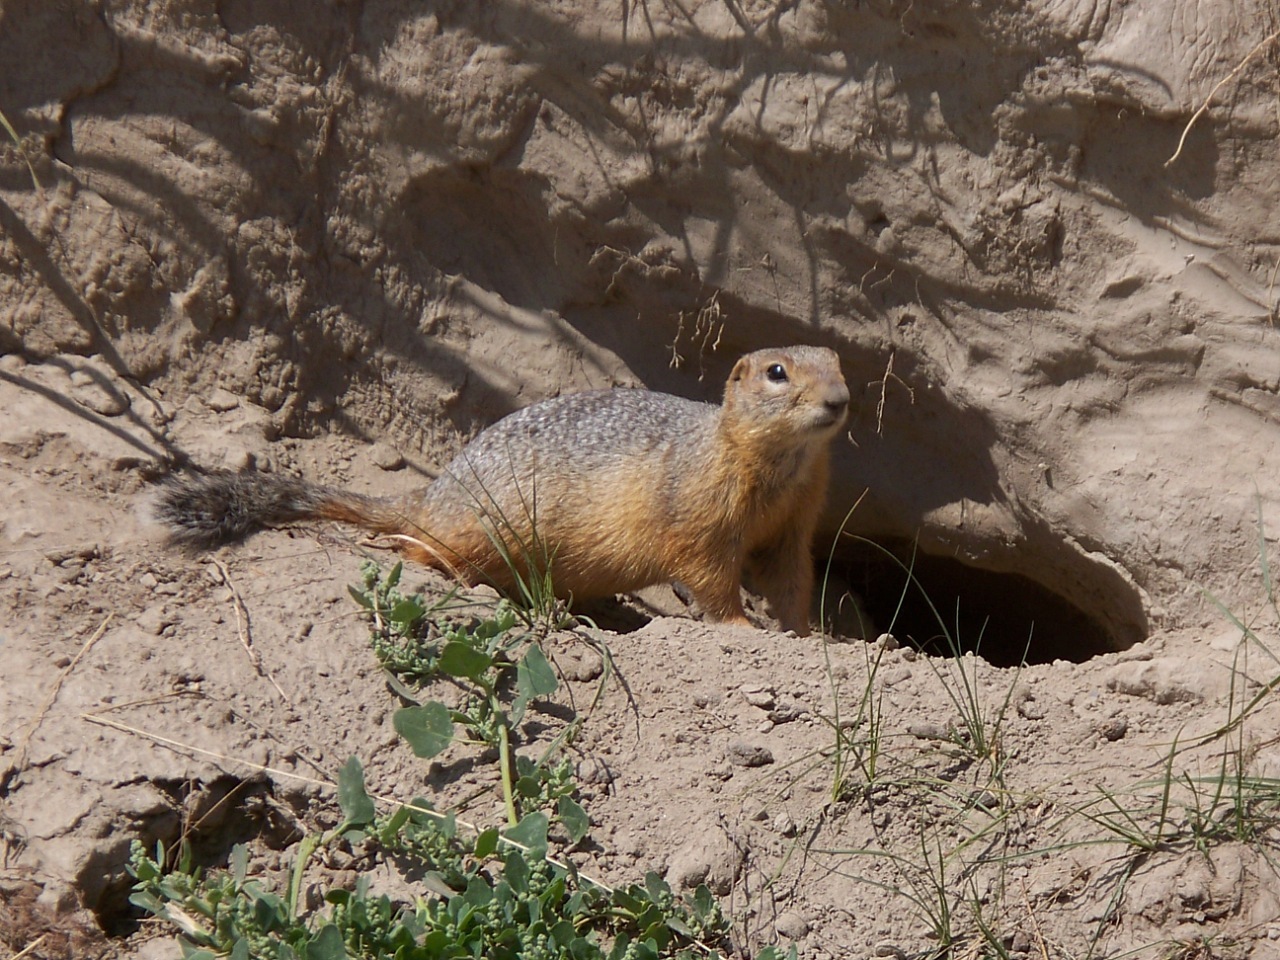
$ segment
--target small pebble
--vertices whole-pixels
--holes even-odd
[[[740,741],[736,741],[729,746],[727,753],[727,758],[730,763],[738,766],[752,768],[765,766],[774,762],[774,758],[770,750],[765,747]]]
[[[1127,720],[1123,717],[1113,717],[1103,722],[1099,728],[1099,732],[1104,739],[1110,742],[1114,742],[1122,739],[1126,736],[1128,727]]]
[[[807,708],[802,704],[792,700],[784,700],[778,702],[768,715],[770,720],[777,724],[787,723],[795,720],[808,713]]]
[[[375,465],[384,471],[395,471],[405,467],[405,459],[396,449],[385,443],[380,442],[375,444],[370,451],[370,458]]]
[[[1017,709],[1018,713],[1027,720],[1042,720],[1046,715],[1046,709],[1041,705],[1036,703],[1032,698],[1029,697],[1018,703]]]
[[[928,721],[913,721],[908,724],[906,729],[908,734],[918,739],[929,740],[946,740],[950,739],[947,727],[939,723]]]
[[[583,784],[602,786],[611,784],[614,780],[614,775],[606,761],[598,757],[588,757],[581,760],[576,764],[575,771],[576,778]]]
[[[979,790],[971,794],[971,799],[975,807],[988,811],[995,810],[999,808],[999,798],[992,792],[988,790]]]
[[[763,822],[769,819],[768,810],[765,804],[757,798],[749,796],[743,800],[742,810],[743,816],[746,820],[758,822]]]
[[[774,691],[760,683],[749,683],[741,686],[740,691],[746,701],[751,705],[764,710],[771,710],[776,703]]]
[[[798,940],[804,938],[809,932],[809,924],[804,918],[794,911],[785,911],[779,914],[775,922],[775,928],[777,932],[791,940]]]
[[[240,405],[240,398],[224,388],[218,386],[204,402],[208,408],[216,412],[227,412],[234,409]]]
[[[129,396],[120,391],[111,384],[102,385],[82,374],[89,382],[76,383],[78,373],[72,375],[73,386],[72,395],[76,402],[92,411],[105,417],[119,416],[128,410],[131,404]]]

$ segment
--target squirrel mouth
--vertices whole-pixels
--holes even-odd
[[[816,411],[812,421],[814,429],[821,431],[842,425],[847,415],[848,409],[847,404],[837,408],[833,405],[828,405],[820,410]]]

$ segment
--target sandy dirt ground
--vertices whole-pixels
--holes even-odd
[[[591,609],[596,624],[544,641],[565,682],[520,731],[531,754],[581,720],[568,751],[592,822],[590,842],[559,853],[612,884],[659,872],[680,888],[707,881],[734,920],[735,951],[796,943],[800,957],[924,956],[936,949],[937,903],[954,913],[960,957],[1280,957],[1280,708],[1274,700],[1280,625],[1271,573],[1280,518],[1278,14],[1271,0],[866,2],[731,0],[515,3],[5,0],[0,18],[0,200],[0,957],[176,957],[173,932],[129,905],[129,844],[188,837],[210,865],[245,841],[265,878],[285,871],[303,834],[333,824],[336,771],[356,755],[377,794],[461,803],[478,824],[499,821],[495,769],[456,753],[419,761],[391,727],[396,706],[349,591],[364,558],[394,559],[337,526],[272,531],[208,555],[170,550],[144,518],[154,483],[187,466],[290,472],[380,496],[417,488],[486,424],[548,395],[623,384],[713,400],[739,353],[795,341],[835,348],[854,397],[848,433],[836,441],[822,553],[855,502],[845,529],[914,562],[924,593],[860,538],[836,542],[830,595],[856,592],[875,627],[858,631],[844,608],[829,639],[702,624],[672,590]],[[317,889],[386,867],[348,849],[318,857],[307,880]],[[970,655],[946,657],[930,601]],[[447,586],[410,567],[407,580],[436,594]]]

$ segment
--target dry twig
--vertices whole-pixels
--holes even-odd
[[[1185,127],[1179,140],[1176,151],[1164,164],[1164,168],[1169,168],[1181,155],[1186,140],[1192,128],[1198,120],[1208,109],[1213,99],[1222,87],[1241,73],[1250,60],[1267,46],[1280,38],[1280,30],[1277,30],[1261,41],[1237,64],[1235,68],[1218,82],[1205,100],[1192,116]]]
[[[248,620],[248,612],[239,592],[233,582],[228,567],[219,559],[214,557],[210,560],[217,568],[230,595],[235,614],[239,639],[257,673],[269,681],[286,704],[293,703],[275,679],[271,672],[266,668],[257,652],[253,649]]]

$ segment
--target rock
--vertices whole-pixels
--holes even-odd
[[[792,940],[799,940],[806,936],[810,929],[809,923],[797,912],[788,910],[780,913],[775,921],[775,928],[778,933]]]
[[[784,812],[779,814],[774,820],[772,825],[775,832],[784,837],[794,837],[798,831],[798,826],[792,817],[788,814]]]
[[[554,659],[557,666],[568,681],[589,682],[597,679],[603,674],[603,660],[597,652],[587,649],[574,648],[557,654]]]
[[[705,825],[706,829],[698,830],[696,838],[676,853],[666,871],[666,880],[675,889],[693,889],[704,883],[716,896],[724,896],[730,893],[740,871],[742,863],[742,854],[723,832],[710,825]]]
[[[1043,705],[1036,703],[1033,695],[1029,693],[1026,697],[1018,702],[1017,709],[1018,714],[1026,719],[1034,721],[1043,719],[1047,712]]]
[[[403,468],[406,462],[402,454],[393,447],[383,442],[379,442],[373,445],[369,452],[370,458],[374,465],[385,471],[395,471]]]
[[[794,700],[783,700],[778,702],[774,708],[770,710],[768,716],[771,721],[776,724],[788,723],[800,718],[809,712],[806,706]]]
[[[229,412],[240,405],[240,398],[224,388],[218,387],[203,401],[210,410],[217,412]]]
[[[898,666],[880,671],[879,677],[884,686],[895,686],[909,680],[912,676],[912,671],[910,667],[903,665]]]
[[[942,724],[930,721],[913,721],[907,724],[906,730],[908,734],[918,739],[929,740],[950,740],[949,728]]]
[[[1159,658],[1150,660],[1120,663],[1106,673],[1106,686],[1111,691],[1145,699],[1164,705],[1179,703],[1194,703],[1213,698],[1220,692],[1225,692],[1225,672],[1216,666],[1202,662],[1190,662],[1168,658]]]
[[[756,768],[771,764],[775,761],[771,751],[766,747],[739,741],[735,741],[729,745],[727,752],[727,759],[733,765],[750,768]]]
[[[576,764],[575,773],[577,779],[582,783],[587,785],[604,786],[611,784],[614,779],[614,774],[605,760],[599,757],[585,757]]]
[[[772,689],[762,684],[753,682],[742,685],[739,689],[744,699],[752,706],[765,710],[771,710],[775,704],[775,694]]]
[[[130,409],[131,399],[102,371],[96,371],[92,374],[85,370],[77,370],[71,374],[72,391],[71,396],[79,404],[105,417],[117,417]]]
[[[1103,739],[1113,742],[1123,739],[1127,733],[1128,723],[1126,718],[1118,716],[1107,719],[1100,724],[1098,730]]]
[[[673,889],[691,890],[706,882],[710,872],[710,864],[705,858],[693,853],[681,853],[676,856],[666,873],[666,879]]]

